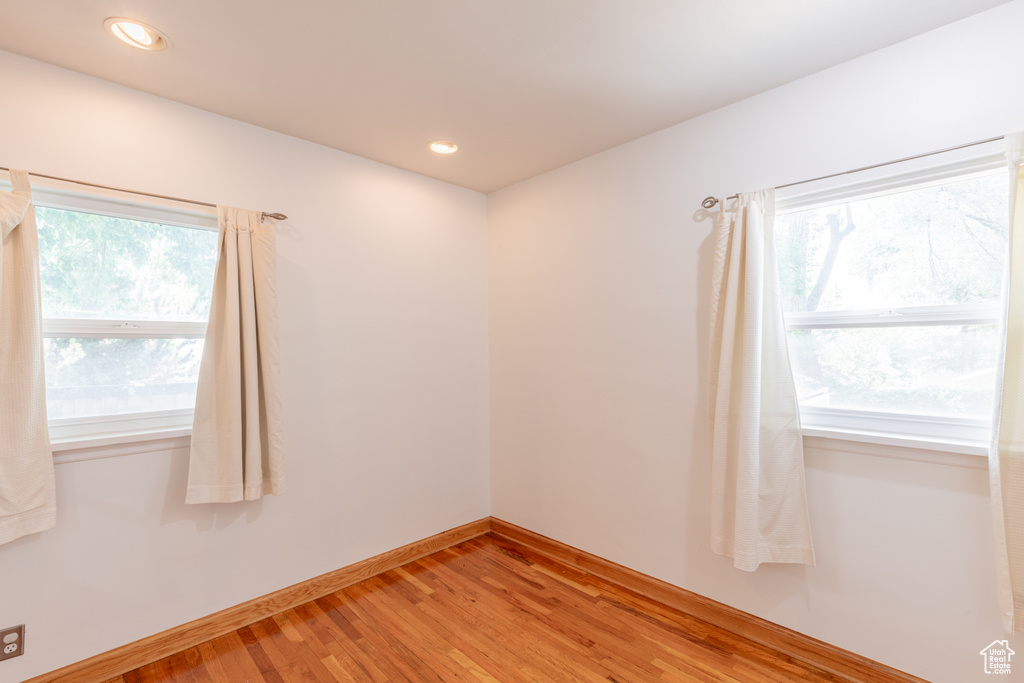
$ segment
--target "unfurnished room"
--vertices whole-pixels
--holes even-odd
[[[1024,677],[1024,0],[278,0],[218,1],[0,0],[0,683],[231,683],[465,681],[958,683]]]

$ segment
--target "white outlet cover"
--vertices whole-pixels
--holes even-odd
[[[6,634],[3,638],[3,642],[6,644],[14,643],[18,639],[19,635],[17,632],[13,632]]]

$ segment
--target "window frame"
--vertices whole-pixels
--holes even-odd
[[[937,451],[970,456],[968,460],[956,464],[973,467],[971,463],[988,454],[991,437],[991,419],[959,417],[799,405],[802,433],[807,437]],[[1001,141],[932,157],[878,168],[839,178],[799,185],[776,193],[775,216],[906,191],[910,189],[934,186],[1005,171],[1006,161]],[[838,311],[791,312],[784,314],[785,330],[878,328],[903,326],[918,327],[933,325],[999,325],[999,335],[1004,334],[1003,309],[1006,302]]]
[[[95,416],[47,419],[53,453],[71,452],[69,461],[148,451],[147,442],[181,445],[181,439],[191,436],[194,408]],[[32,177],[33,206],[100,215],[117,218],[158,223],[165,225],[216,232],[218,228],[215,210],[204,211],[169,200],[140,200],[134,195],[105,190],[83,192],[79,186],[59,181],[42,180]],[[42,318],[43,338],[154,338],[203,339],[209,322],[154,320],[64,318]],[[0,188],[10,190],[10,181],[0,181]],[[126,444],[139,444],[139,449],[125,448]]]

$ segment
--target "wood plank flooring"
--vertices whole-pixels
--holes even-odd
[[[107,683],[242,683],[430,681],[510,682],[529,681],[584,681],[620,683],[651,681],[778,683],[789,681],[836,681],[840,679],[589,574],[583,573],[502,539],[488,535],[454,546],[120,676]]]

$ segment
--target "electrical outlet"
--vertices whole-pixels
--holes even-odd
[[[24,639],[25,625],[23,624],[17,626],[0,629],[0,661],[15,657],[23,654],[24,648]]]

